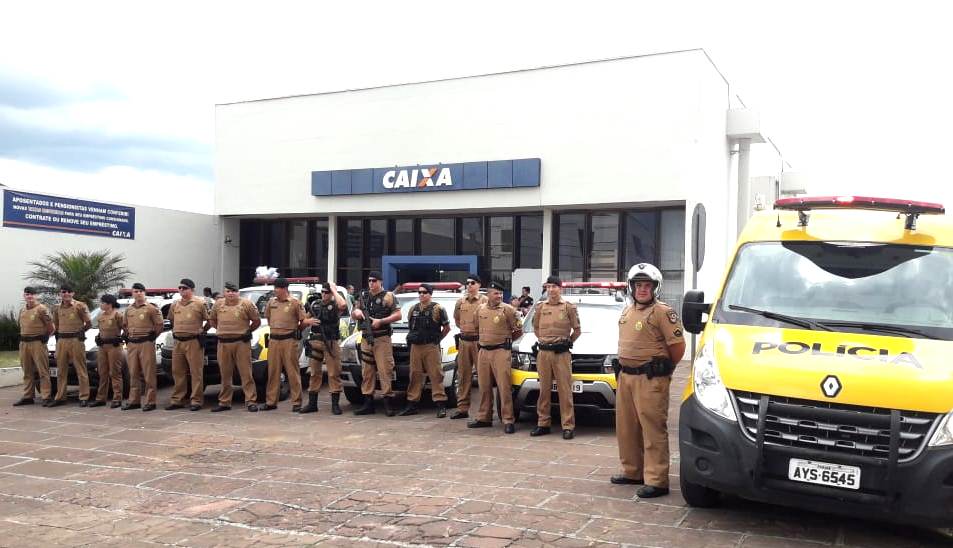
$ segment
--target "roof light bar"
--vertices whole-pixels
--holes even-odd
[[[405,282],[399,285],[402,292],[416,291],[424,283],[429,283],[434,290],[451,291],[458,291],[463,288],[463,284],[459,282]]]
[[[945,209],[942,204],[927,202],[898,199],[857,196],[824,196],[820,197],[794,197],[775,200],[774,209],[783,210],[805,211],[815,209],[859,209],[895,212],[907,214],[945,214]]]
[[[155,296],[167,294],[173,294],[179,292],[178,288],[146,288],[145,292],[147,296]],[[134,289],[128,288],[122,288],[117,292],[121,295],[131,295],[133,290]]]
[[[320,283],[321,281],[320,277],[287,277],[286,279],[289,283],[308,284],[313,284]],[[264,285],[271,285],[279,277],[256,277],[253,281],[255,284]]]
[[[626,289],[626,282],[564,282],[562,285],[563,288],[591,288],[614,289]]]

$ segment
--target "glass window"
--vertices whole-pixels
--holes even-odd
[[[584,275],[584,259],[586,214],[562,214],[557,217],[558,227],[556,231],[558,240],[557,261],[558,276],[564,280],[582,280]]]
[[[382,262],[381,257],[386,254],[387,248],[387,219],[372,219],[368,221],[369,227],[368,237],[369,237],[367,252],[368,254],[367,266],[374,269],[380,269]]]
[[[543,217],[539,215],[525,215],[520,217],[519,268],[541,268],[542,264],[542,227]]]
[[[315,223],[315,242],[316,252],[315,259],[318,269],[323,274],[326,270],[328,261],[329,245],[329,223],[327,219],[318,219]]]
[[[605,278],[596,278],[596,272],[603,272],[614,278],[618,268],[618,229],[619,213],[592,213],[591,218],[591,230],[589,238],[590,249],[589,253],[590,259],[591,281],[601,281]]]
[[[450,255],[454,254],[454,245],[455,235],[453,218],[421,219],[421,250],[420,255]]]
[[[470,218],[464,218],[460,219],[462,236],[460,253],[467,255],[475,255],[482,256],[484,253],[484,244],[483,221],[482,217],[474,217]]]
[[[642,262],[654,263],[658,260],[656,247],[659,213],[658,211],[630,211],[625,214],[625,232],[623,245],[625,254],[621,272],[626,273],[631,266]]]
[[[308,223],[304,220],[295,220],[289,222],[289,252],[290,256],[289,267],[289,275],[295,276],[306,275],[305,270],[309,267],[307,238],[308,234],[307,227]]]
[[[394,250],[395,255],[414,255],[415,252],[414,247],[415,238],[414,236],[413,219],[397,219],[394,221],[395,227]]]
[[[504,270],[511,271],[513,267],[513,217],[489,217],[490,242],[489,255],[490,262],[489,269],[496,271]]]
[[[340,237],[342,243],[340,252],[339,263],[344,266],[349,267],[360,267],[362,254],[363,238],[362,221],[359,219],[345,219],[339,224],[341,233]]]
[[[289,266],[288,253],[287,222],[283,221],[271,221],[269,229],[269,240],[267,248],[269,258],[267,266],[275,267],[279,269],[279,273],[284,274],[284,270]]]
[[[682,271],[684,267],[685,221],[684,210],[663,210],[661,214],[660,241],[660,270],[675,270]]]

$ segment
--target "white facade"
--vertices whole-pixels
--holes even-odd
[[[222,272],[237,270],[237,265],[223,265],[223,246],[225,227],[230,221],[215,216],[135,205],[135,240],[44,231],[24,228],[0,227],[0,247],[3,251],[3,259],[0,263],[0,279],[6,281],[0,289],[0,312],[19,308],[23,302],[22,289],[30,283],[23,278],[30,269],[28,262],[42,260],[43,256],[62,251],[97,251],[104,250],[125,255],[124,266],[135,272],[126,285],[139,281],[150,287],[175,287],[182,277],[192,278],[199,288],[208,286],[220,289],[223,283]],[[1,204],[4,190],[0,189]],[[26,191],[30,189],[6,189]]]
[[[736,236],[737,166],[726,131],[726,112],[734,106],[729,85],[703,50],[696,50],[447,80],[220,105],[216,109],[216,214],[231,217],[328,217],[331,221],[330,273],[336,265],[335,219],[342,216],[425,215],[508,211],[544,213],[543,276],[549,271],[552,239],[550,219],[554,211],[679,206],[685,209],[685,286],[691,285],[690,222],[695,203],[703,203],[707,211],[706,257],[697,286],[712,291],[718,283]],[[311,171],[516,159],[541,158],[539,187],[316,197],[311,194]],[[754,145],[752,155],[770,157],[752,165],[780,166],[776,151],[768,145]],[[780,175],[753,171],[752,175]]]

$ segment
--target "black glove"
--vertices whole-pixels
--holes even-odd
[[[539,350],[538,341],[536,343],[535,341],[531,348],[531,352],[532,356],[537,357],[538,355]]]
[[[97,334],[94,339],[96,345],[98,346],[102,346],[102,339],[100,335],[98,334]]]
[[[573,343],[572,339],[566,339],[566,343],[567,347],[571,349],[573,347]]]

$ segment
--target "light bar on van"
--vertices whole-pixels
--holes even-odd
[[[290,283],[307,284],[315,284],[321,281],[320,277],[289,277],[285,279]],[[261,285],[269,285],[273,284],[277,277],[257,277],[252,281],[256,284]]]
[[[856,209],[886,211],[908,214],[945,214],[945,209],[942,204],[936,203],[898,199],[857,196],[826,196],[822,197],[794,197],[775,200],[774,209],[783,210],[805,211],[815,209]]]
[[[562,285],[563,288],[589,288],[612,289],[626,289],[626,282],[564,282]]]
[[[146,288],[145,292],[147,296],[155,296],[167,294],[174,294],[179,292],[178,288]],[[125,296],[131,295],[133,290],[130,288],[121,288],[118,293]]]
[[[401,284],[401,292],[410,292],[417,291],[422,284],[423,283],[429,283],[433,290],[452,291],[461,291],[464,285],[459,282],[406,282]]]

